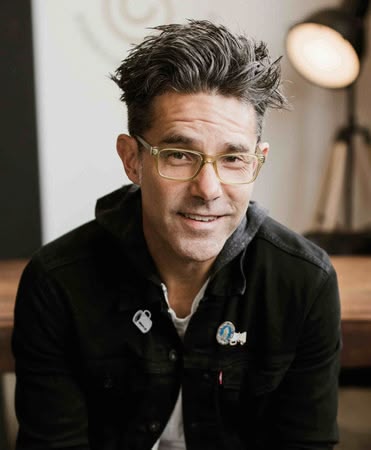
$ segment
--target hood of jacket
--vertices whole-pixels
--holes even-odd
[[[142,225],[142,214],[140,188],[135,185],[127,185],[101,198],[97,201],[95,213],[97,222],[109,233],[115,237],[124,249],[131,263],[135,265],[137,269],[145,273],[147,277],[152,278],[158,282],[158,275],[153,261],[149,253],[144,237]],[[243,252],[255,236],[268,214],[266,210],[262,208],[255,202],[251,201],[248,208],[247,213],[237,228],[227,241],[217,258],[213,266],[210,276],[212,276],[216,273],[223,267]]]

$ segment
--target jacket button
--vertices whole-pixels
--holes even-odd
[[[169,351],[169,359],[172,363],[173,362],[177,361],[178,357],[178,355],[176,350],[173,349]]]
[[[103,385],[105,389],[111,389],[113,386],[113,381],[111,377],[110,376],[106,376],[106,378],[104,380]]]
[[[204,372],[203,375],[203,379],[206,381],[210,381],[211,377],[210,373],[208,372]]]
[[[158,432],[160,428],[160,423],[158,421],[154,421],[149,424],[149,430],[154,433]]]
[[[191,430],[195,432],[196,431],[199,429],[199,423],[197,422],[192,422],[190,425]]]

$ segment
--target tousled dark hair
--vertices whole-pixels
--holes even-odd
[[[151,127],[151,105],[154,97],[169,91],[188,94],[201,93],[212,93],[236,98],[252,105],[256,112],[258,138],[261,134],[263,118],[267,108],[286,108],[287,101],[281,90],[281,79],[280,58],[272,62],[265,43],[257,41],[244,35],[232,34],[225,26],[217,25],[205,20],[190,20],[185,24],[171,24],[154,27],[160,32],[148,36],[139,44],[133,47],[126,58],[111,77],[122,90],[121,100],[126,103],[128,110],[128,127],[130,135],[139,135]]]

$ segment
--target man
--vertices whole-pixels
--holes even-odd
[[[13,344],[17,373],[16,406],[20,427],[17,449],[186,449],[195,450],[240,449],[330,449],[337,440],[336,420],[339,347],[339,305],[336,275],[324,251],[275,222],[251,198],[253,183],[268,154],[268,145],[261,140],[263,115],[268,107],[285,107],[286,101],[280,89],[279,61],[271,62],[265,45],[206,21],[190,21],[185,25],[166,25],[137,45],[112,77],[122,90],[122,99],[128,107],[129,133],[118,136],[117,149],[131,184],[97,201],[96,219],[49,244],[35,254],[22,277],[17,298]]]

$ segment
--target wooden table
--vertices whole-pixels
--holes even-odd
[[[342,356],[342,367],[371,367],[371,256],[333,256],[331,259],[337,272],[339,285],[342,313],[341,312],[342,320],[343,345]]]
[[[333,256],[332,261],[338,274],[342,311],[343,350],[342,355],[342,367],[371,367],[371,257],[345,256],[347,257]],[[15,296],[19,279],[26,262],[25,260],[0,261],[0,373],[14,371],[14,364],[10,349],[10,341],[13,322],[13,312]]]
[[[14,363],[10,348],[11,335],[13,324],[13,316],[14,302],[18,284],[22,271],[26,264],[26,260],[6,260],[4,261],[0,261],[0,373],[5,372],[10,372],[14,370]]]

